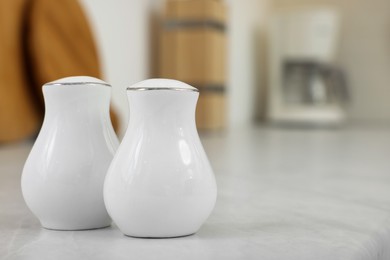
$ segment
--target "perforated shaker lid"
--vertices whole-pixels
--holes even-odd
[[[45,84],[45,86],[52,85],[102,85],[110,87],[112,86],[106,82],[96,78],[87,76],[74,76],[72,77],[67,77],[56,80]]]
[[[190,85],[180,81],[171,79],[157,78],[153,78],[155,79],[150,79],[139,82],[127,88],[128,91],[134,91],[136,90],[140,91],[155,90],[163,90],[184,91],[193,91],[198,92],[198,89]]]

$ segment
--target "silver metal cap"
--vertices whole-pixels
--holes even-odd
[[[111,85],[106,82],[96,78],[87,76],[75,76],[73,77],[67,77],[63,78],[44,84],[44,86],[59,85],[101,85],[109,87],[111,87]]]
[[[154,78],[156,79],[150,79],[139,82],[127,88],[128,91],[141,91],[162,90],[183,91],[185,91],[199,92],[198,88],[193,87],[190,85],[180,81],[176,80],[159,78]]]

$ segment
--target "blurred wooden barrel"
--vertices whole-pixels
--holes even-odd
[[[212,0],[171,0],[167,1],[165,19],[161,40],[159,71],[159,76],[167,78],[177,79],[188,83],[196,87],[200,90],[200,95],[196,113],[196,123],[199,130],[216,130],[225,127],[226,109],[226,77],[225,73],[226,61],[226,37],[225,30],[226,10],[222,1]]]

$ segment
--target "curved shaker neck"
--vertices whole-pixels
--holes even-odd
[[[141,91],[136,91],[128,90],[127,93],[129,102],[130,112],[129,127],[141,127],[143,126],[154,127],[158,129],[175,127],[184,128],[196,128],[195,123],[195,111],[199,93],[192,91],[159,90]]]
[[[111,91],[109,87],[98,85],[71,85],[73,86],[63,85],[56,86],[50,85],[43,86],[43,91],[45,104],[46,114],[54,112],[59,113],[83,113],[83,111],[88,111],[88,113],[107,111],[108,113]]]

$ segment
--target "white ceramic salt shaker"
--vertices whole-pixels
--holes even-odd
[[[118,141],[113,129],[109,115],[109,107],[111,91],[110,85],[103,81],[90,77],[69,77],[45,84],[43,88],[45,103],[45,116],[41,130],[24,166],[21,183],[23,195],[27,205],[40,221],[43,227],[50,229],[63,230],[77,230],[101,228],[111,225],[111,220],[105,208],[103,197],[103,184],[106,173],[118,145]]]
[[[127,89],[127,93],[130,106],[130,119],[127,131],[121,144],[111,164],[105,180],[104,191],[105,204],[110,215],[119,228],[125,235],[137,237],[175,237],[189,235],[195,233],[209,216],[216,202],[217,190],[215,178],[197,132],[195,122],[195,109],[199,94],[198,90],[180,81],[164,79],[150,79],[131,86]]]

